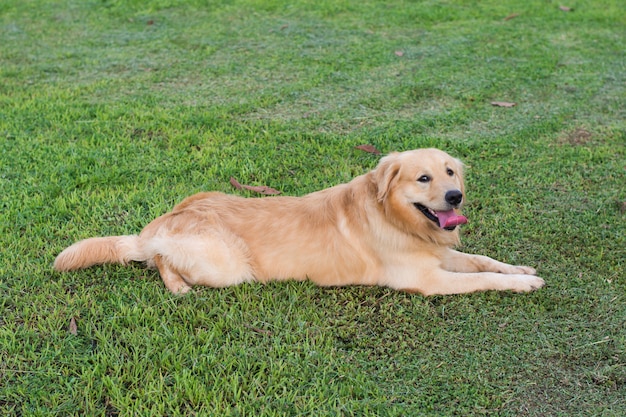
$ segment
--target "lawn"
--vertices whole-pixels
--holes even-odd
[[[505,1],[191,0],[2,0],[0,10],[0,414],[20,416],[138,415],[199,416],[386,415],[626,416],[626,17],[622,1]],[[354,148],[367,143],[384,152],[436,146],[463,160],[467,166],[468,203],[461,250],[536,267],[548,285],[534,294],[495,293],[426,297],[370,287],[320,288],[308,283],[249,284],[227,289],[197,288],[185,297],[171,296],[156,273],[140,266],[103,266],[64,275],[51,270],[55,255],[74,241],[91,236],[133,234],[189,194],[213,189],[252,197],[252,192],[235,190],[228,180],[273,187],[286,195],[300,195],[346,181],[373,168],[380,157]]]

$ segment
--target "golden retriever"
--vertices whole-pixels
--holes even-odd
[[[300,197],[243,198],[216,192],[199,193],[184,200],[168,213],[149,223],[139,235],[90,238],[76,243],[59,254],[54,263],[55,270],[68,271],[105,263],[147,262],[148,266],[158,268],[166,287],[173,293],[186,293],[194,285],[221,287],[252,281],[287,280],[310,280],[321,286],[377,285],[429,295],[465,293],[486,290],[532,291],[543,286],[545,281],[536,276],[533,268],[506,264],[484,256],[466,254],[450,249],[459,242],[458,226],[468,220],[458,212],[464,200],[463,166],[460,161],[437,149],[420,149],[387,155],[374,170],[347,183]]]

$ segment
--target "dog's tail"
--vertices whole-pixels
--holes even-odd
[[[139,235],[130,235],[128,236],[116,236],[91,238],[80,241],[67,248],[58,255],[54,263],[54,268],[58,271],[68,271],[86,268],[95,265],[109,263],[113,263],[126,264],[131,261],[146,261],[147,259],[141,248]]]

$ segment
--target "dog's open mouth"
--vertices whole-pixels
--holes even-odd
[[[454,230],[456,226],[467,223],[467,219],[465,216],[459,215],[453,210],[443,211],[435,211],[430,209],[423,205],[418,203],[414,203],[414,206],[425,215],[428,219],[432,221],[436,224],[441,228],[450,231]]]

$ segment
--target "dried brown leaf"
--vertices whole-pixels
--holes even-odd
[[[261,194],[266,195],[277,195],[281,193],[281,192],[277,190],[267,186],[254,186],[246,185],[239,183],[234,177],[230,177],[230,182],[232,186],[239,190],[245,189],[251,191]]]
[[[253,186],[243,185],[244,188],[251,191],[266,195],[277,195],[282,193],[280,191],[267,186]]]
[[[506,21],[513,19],[519,16],[519,13],[513,13],[509,15],[504,18],[503,20]]]
[[[77,325],[76,321],[74,317],[71,317],[69,325],[69,333],[75,336],[77,335],[78,331]]]
[[[233,177],[231,177],[230,180],[230,184],[235,188],[239,190],[243,189],[242,185]]]
[[[367,144],[363,144],[365,145],[361,145],[355,146],[355,150],[356,149],[366,152],[371,153],[376,155],[380,155],[381,153],[375,146]]]
[[[498,107],[508,107],[508,108],[516,106],[516,103],[510,102],[494,101],[490,103],[492,104],[491,105]]]

